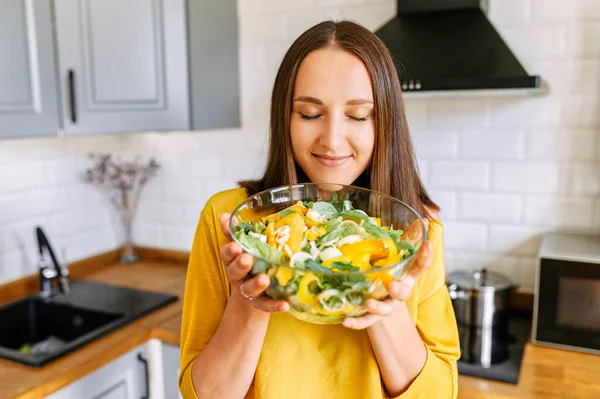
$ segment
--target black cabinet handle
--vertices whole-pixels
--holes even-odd
[[[68,82],[69,98],[70,118],[72,123],[76,123],[77,121],[76,99],[75,90],[75,74],[73,70],[69,68],[68,73]]]
[[[149,374],[148,361],[143,357],[141,353],[138,353],[137,358],[140,362],[142,362],[144,366],[145,376],[145,381],[146,395],[141,397],[141,399],[149,399],[150,395],[149,378]]]

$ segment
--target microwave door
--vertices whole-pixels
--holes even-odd
[[[580,262],[570,260],[550,259],[541,258],[538,279],[537,304],[534,337],[534,342],[553,346],[570,348],[587,352],[600,353],[600,264]]]

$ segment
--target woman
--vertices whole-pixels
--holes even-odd
[[[276,78],[272,95],[270,130],[270,147],[265,175],[258,181],[241,182],[242,187],[215,194],[202,211],[189,262],[182,322],[180,390],[185,398],[334,398],[355,399],[392,397],[413,398],[453,398],[457,396],[457,360],[459,356],[458,334],[453,310],[445,285],[442,226],[437,219],[438,208],[427,195],[418,175],[404,111],[399,82],[393,62],[385,46],[369,30],[350,22],[322,22],[300,36],[285,55]],[[402,282],[393,283],[388,287],[393,298],[385,302],[367,300],[368,314],[333,326],[317,325],[299,321],[287,314],[288,303],[267,298],[262,293],[270,281],[265,274],[246,280],[252,258],[232,241],[228,227],[229,213],[249,195],[268,188],[308,181],[359,185],[389,194],[409,204],[429,220],[428,237],[413,269]]]

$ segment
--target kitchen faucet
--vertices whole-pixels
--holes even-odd
[[[40,296],[45,299],[50,299],[53,293],[52,286],[52,281],[56,279],[58,280],[58,285],[62,293],[66,295],[70,292],[69,282],[68,278],[69,272],[66,267],[59,264],[47,237],[40,226],[36,226],[36,233],[40,259],[38,263],[40,281]],[[53,269],[44,254],[44,248],[48,252],[53,264]]]

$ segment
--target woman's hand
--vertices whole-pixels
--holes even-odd
[[[409,299],[412,293],[412,289],[418,280],[427,270],[432,263],[433,255],[433,245],[429,240],[423,243],[415,261],[411,268],[400,281],[393,281],[388,285],[387,289],[390,294],[389,298],[383,301],[379,301],[374,299],[369,299],[365,302],[365,306],[368,312],[366,315],[355,318],[345,318],[341,324],[348,328],[360,330],[371,326],[383,318],[391,314],[398,303]],[[427,219],[425,223],[428,228]]]
[[[261,274],[247,280],[248,274],[252,268],[253,258],[250,254],[244,253],[240,244],[232,240],[229,226],[230,214],[226,213],[220,213],[219,220],[222,231],[228,240],[228,243],[221,248],[220,254],[225,266],[227,276],[230,282],[240,294],[248,300],[250,304],[256,308],[268,312],[286,312],[289,308],[289,304],[284,301],[276,301],[262,294],[269,285],[270,281],[269,275]]]

